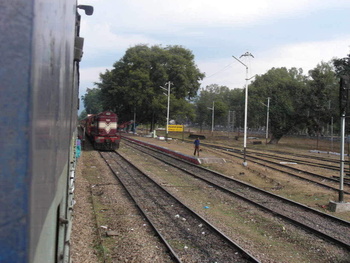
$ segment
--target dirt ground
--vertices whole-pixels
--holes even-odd
[[[139,213],[117,181],[110,172],[97,152],[86,146],[79,161],[76,173],[76,184],[73,228],[71,242],[71,253],[72,263],[123,262],[172,262],[163,246]],[[207,164],[208,167],[230,175],[241,180],[297,201],[301,200],[310,206],[327,212],[326,208],[329,200],[336,199],[336,194],[328,192],[316,186],[297,181],[260,167],[250,162],[248,167],[242,167],[241,160],[229,159],[224,155],[212,150],[202,147],[200,158],[218,157],[227,159],[225,164]],[[179,138],[167,142],[159,139],[140,137],[135,138],[192,156],[194,149],[193,142],[184,142]],[[333,214],[346,220],[350,220],[350,213],[342,213],[341,215]],[[128,152],[123,147],[120,151]],[[302,150],[308,153],[308,148]],[[266,262],[279,262],[277,261],[262,261]]]
[[[157,262],[161,263],[172,262],[163,245],[153,233],[153,231],[142,216],[119,183],[104,162],[97,151],[92,150],[91,146],[87,146],[79,159],[76,174],[75,200],[73,224],[71,243],[71,257],[72,263],[123,262],[141,262],[150,263]]]
[[[217,163],[203,164],[204,166],[243,181],[254,185],[260,188],[274,193],[304,204],[348,221],[350,221],[350,212],[337,213],[333,213],[327,210],[330,201],[338,201],[338,193],[334,191],[329,191],[316,185],[308,184],[301,180],[294,179],[281,173],[261,166],[253,162],[249,162],[247,167],[242,167],[242,159],[232,158],[220,152],[201,145],[201,149],[199,158],[221,158],[225,159],[226,163]],[[304,141],[304,148],[300,149],[298,143],[291,141],[294,139],[285,139],[286,143],[279,145],[256,145],[248,144],[248,149],[253,149],[262,150],[266,149],[305,154],[312,156],[318,156],[330,158],[332,160],[338,160],[339,156],[331,154],[321,153],[311,153],[310,151],[317,144],[312,140]],[[186,138],[184,141],[180,138],[167,141],[154,138],[149,138],[137,136],[133,138],[186,154],[193,157],[194,149],[194,143]],[[242,149],[242,142],[232,139],[228,141],[226,137],[217,136],[213,138],[209,137],[201,142],[218,143],[222,145],[228,145]],[[315,172],[326,176],[330,176],[329,170],[324,170],[296,165],[295,168],[309,169],[310,172]],[[350,202],[350,196],[345,195],[345,202]],[[322,146],[327,149],[327,143]],[[333,175],[338,175],[336,171]],[[289,147],[293,145],[296,147]]]

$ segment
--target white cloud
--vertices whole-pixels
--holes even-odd
[[[191,37],[196,41],[204,41],[200,51],[193,50],[195,54],[201,52],[211,36],[210,28],[241,27],[258,23],[263,23],[280,18],[293,17],[297,21],[299,16],[315,13],[319,10],[343,10],[350,7],[350,1],[346,0],[329,1],[299,0],[290,1],[272,0],[247,0],[243,1],[231,0],[178,0],[174,1],[166,0],[79,0],[79,4],[93,5],[95,9],[94,14],[88,17],[82,14],[81,36],[85,38],[84,55],[81,65],[81,96],[85,93],[86,87],[93,87],[93,82],[98,82],[100,73],[111,67],[113,62],[122,57],[126,49],[140,43],[153,45],[158,44],[167,44],[174,42],[183,43],[183,36]],[[321,42],[307,42],[295,43],[277,47],[271,38],[271,47],[259,47],[261,51],[250,50],[256,58],[245,61],[250,68],[249,76],[256,74],[263,74],[272,67],[302,67],[305,73],[322,61],[328,61],[334,57],[342,57],[349,53],[350,36]],[[207,59],[202,55],[202,59],[196,62],[201,71],[206,72],[207,78],[203,80],[202,87],[214,83],[232,88],[242,88],[245,84],[245,68],[232,58],[231,55],[240,56],[241,54],[229,54],[228,57]],[[245,31],[241,30],[242,37],[224,38],[232,47],[238,44],[252,46],[251,40],[244,36]],[[220,38],[216,41],[211,42],[211,50],[221,49]],[[85,60],[103,66],[99,67],[86,68]],[[305,32],[300,27],[300,39]],[[326,17],[329,21],[333,21],[331,17]],[[107,56],[110,61],[105,61]],[[258,41],[254,44],[259,45]]]
[[[259,75],[264,74],[273,67],[302,68],[305,74],[323,61],[328,62],[336,57],[341,58],[349,54],[350,36],[328,41],[310,42],[306,42],[282,46],[278,48],[268,49],[261,53],[254,53],[255,58],[249,58],[248,62],[244,57],[242,60],[249,68],[249,77],[259,74]],[[216,84],[228,86],[230,88],[242,88],[245,84],[246,72],[244,66],[232,58],[199,61],[198,64],[200,70],[206,72],[207,77],[202,83],[202,87],[212,84]],[[237,53],[237,57],[241,56]]]
[[[322,61],[327,62],[336,57],[341,58],[346,56],[349,52],[350,36],[341,38],[327,41],[307,42],[290,45],[283,46],[275,50],[268,50],[262,54],[261,58],[267,62],[261,64],[269,68],[273,67],[280,67],[284,66],[289,68],[292,67],[303,68],[305,74],[309,70],[315,67]],[[258,69],[261,71],[261,68]]]
[[[101,73],[105,73],[106,69],[110,70],[113,68],[108,66],[107,66],[105,67],[101,67],[81,68],[80,71],[80,96],[85,94],[88,87],[89,88],[95,88],[94,83],[100,81],[99,76]]]
[[[233,73],[234,62],[232,57],[230,58],[221,59],[215,60],[205,60],[197,62],[198,68],[199,66],[200,71],[205,72],[206,76],[202,82],[201,87],[203,88],[208,85],[215,84],[227,86],[230,88],[236,87],[240,87],[240,81],[238,81],[237,86],[234,86]],[[244,73],[244,69],[242,66],[242,73]],[[246,75],[242,75],[242,79]]]
[[[128,48],[135,45],[140,44],[153,44],[157,42],[153,39],[141,34],[121,34],[112,32],[111,25],[106,22],[99,24],[93,24],[86,19],[82,22],[81,31],[81,36],[85,38],[85,44],[84,49],[88,49],[92,56],[98,54],[96,53],[113,51],[118,52],[124,52]]]
[[[303,68],[305,75],[311,69],[315,67],[322,61],[327,62],[336,57],[340,58],[346,56],[349,52],[350,36],[330,41],[316,42],[308,42],[282,46],[278,48],[270,49],[263,52],[254,54],[255,58],[249,58],[249,60],[242,59],[249,69],[249,77],[258,74],[264,74],[273,67],[284,67],[289,68],[294,67],[299,68]],[[195,61],[201,71],[206,73],[206,77],[202,82],[202,87],[212,84],[226,85],[230,88],[242,88],[245,84],[246,72],[244,66],[231,57],[225,58]],[[111,64],[104,67],[81,68],[81,95],[85,93],[87,87],[92,88],[94,82],[99,82],[99,73],[104,73],[106,69],[111,69]],[[235,54],[238,58],[241,54]]]
[[[247,0],[243,1],[231,0],[178,0],[174,1],[168,0],[126,0],[122,1],[108,0],[85,0],[83,4],[90,4],[94,6],[95,10],[92,18],[96,23],[103,24],[107,21],[111,23],[110,26],[119,30],[129,31],[135,31],[146,30],[154,32],[158,31],[167,32],[172,32],[177,30],[181,30],[185,27],[191,27],[204,26],[208,27],[215,26],[240,26],[258,22],[265,20],[294,16],[298,14],[314,12],[321,9],[328,9],[349,7],[350,3],[346,0],[328,1],[296,0],[291,1],[271,0]]]

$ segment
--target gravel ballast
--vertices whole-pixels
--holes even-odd
[[[100,158],[99,153],[90,148],[86,148],[83,152],[82,156],[79,160],[76,176],[76,187],[75,194],[76,204],[74,208],[74,215],[72,239],[71,238],[72,247],[71,254],[73,263],[80,262],[173,262],[167,253],[163,245],[154,234],[152,230],[144,219],[140,214],[124,190],[108,169],[104,161]],[[273,259],[271,248],[266,248],[263,254],[257,255],[258,248],[254,252],[254,243],[250,244],[252,252],[264,262],[280,262]],[[332,248],[325,245],[320,251],[313,252],[321,257],[323,253],[338,255],[342,253]],[[178,143],[177,148],[182,149],[188,152],[192,153],[192,148],[185,144]],[[218,222],[218,217],[213,219],[220,227],[225,228],[221,221],[224,222],[224,218]],[[129,154],[122,144],[119,151]],[[283,262],[299,262],[292,259],[287,259]],[[152,169],[159,169],[161,165],[153,165]],[[345,261],[340,261],[335,257],[333,262],[347,262]],[[206,152],[201,152],[202,157],[209,154]],[[144,162],[149,163],[148,158],[142,158]],[[244,241],[245,237],[237,237],[239,239]],[[282,228],[284,237],[286,231]],[[310,261],[301,261],[304,262],[313,262],[310,257]],[[181,194],[179,189],[173,188]],[[193,200],[194,204],[199,201]],[[207,214],[209,218],[213,215]],[[206,212],[209,212],[214,209],[210,209]],[[230,228],[225,231],[230,232]],[[251,240],[246,240],[249,244]],[[137,159],[136,156],[131,158]],[[190,203],[191,201],[185,197]],[[195,188],[201,189],[202,187]]]

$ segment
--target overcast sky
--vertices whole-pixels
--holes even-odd
[[[81,36],[85,38],[83,58],[81,64],[81,79],[80,96],[85,94],[86,88],[94,88],[93,82],[99,82],[99,74],[103,73],[124,55],[127,49],[138,44],[161,45],[180,45],[192,51],[195,56],[195,61],[201,72],[205,72],[206,77],[202,82],[202,87],[212,84],[224,85],[230,88],[242,88],[245,84],[245,67],[231,56],[239,57],[248,51],[255,57],[242,57],[242,61],[249,67],[249,77],[258,74],[263,74],[273,67],[302,68],[305,74],[322,61],[329,62],[333,57],[341,58],[350,53],[350,0],[211,0],[79,0],[79,4],[95,6],[93,16],[87,16],[80,10],[82,15]]]

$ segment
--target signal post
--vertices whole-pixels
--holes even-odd
[[[338,202],[330,201],[329,206],[329,210],[335,212],[341,212],[350,211],[350,203],[344,202],[344,175],[345,153],[344,149],[345,143],[345,128],[346,112],[348,105],[350,85],[350,75],[345,75],[341,77],[340,82],[339,97],[341,125],[341,138],[340,161],[340,166],[339,187],[339,191]]]

